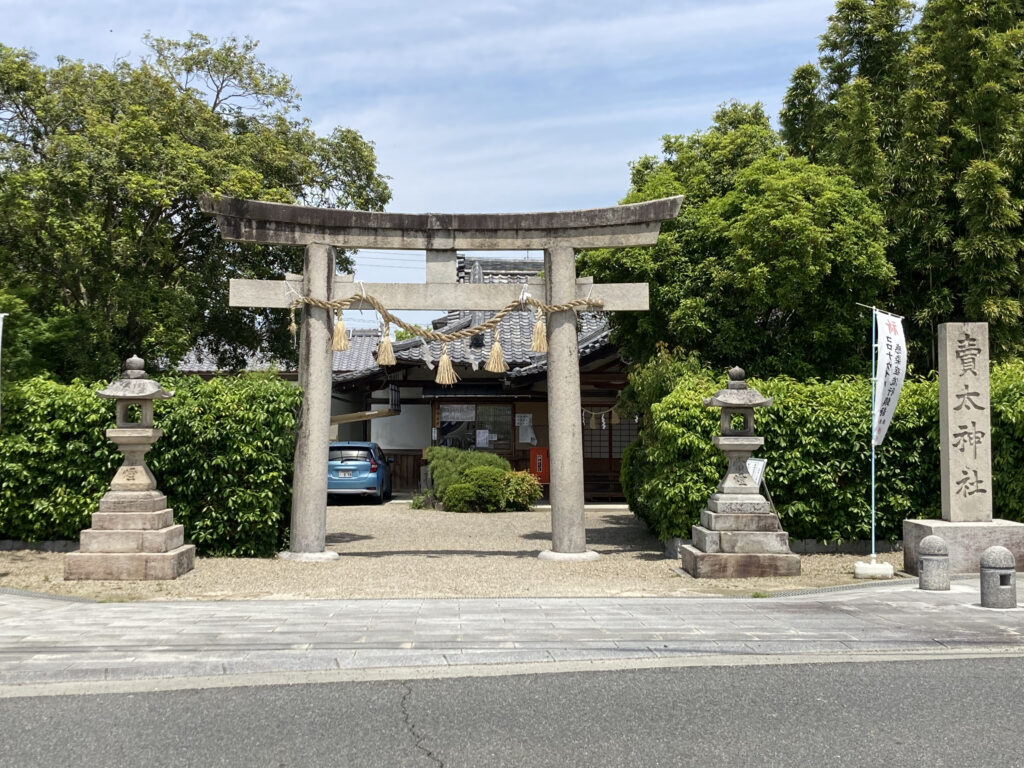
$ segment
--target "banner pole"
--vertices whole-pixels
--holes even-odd
[[[876,368],[878,348],[877,339],[877,309],[872,306],[871,355],[871,407],[872,411],[870,440],[871,444],[871,563],[876,564],[875,526],[876,514],[876,450],[874,439],[877,415],[875,411],[875,404],[877,381],[877,372]]]
[[[871,336],[871,411],[871,490],[871,555],[870,562],[857,562],[854,566],[854,579],[888,579],[893,577],[895,571],[890,563],[877,563],[876,524],[877,480],[876,473],[877,452],[875,438],[881,429],[887,429],[890,410],[894,410],[895,406],[886,410],[886,421],[881,418],[883,411],[880,403],[876,403],[879,394],[880,362],[879,356],[881,351],[880,339],[879,310],[874,306],[861,305],[872,311]],[[899,357],[901,353],[897,350],[896,367],[906,365]],[[887,364],[884,382],[888,387],[888,377],[889,367]],[[887,326],[890,335],[896,332]]]

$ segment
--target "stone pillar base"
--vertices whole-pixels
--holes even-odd
[[[537,554],[540,560],[574,562],[593,561],[599,559],[600,555],[597,551],[588,550],[581,552],[567,553],[550,550],[543,550]]]
[[[787,532],[783,531],[779,517],[769,511],[769,503],[759,494],[714,493],[708,501],[708,506],[701,514],[701,524],[692,526],[692,545],[681,547],[682,568],[695,578],[744,578],[800,575],[800,557],[790,551]]]
[[[157,492],[138,493],[112,491],[105,496],[97,512],[92,514],[92,527],[81,532],[79,550],[66,555],[64,580],[164,580],[175,579],[194,568],[195,546],[185,543],[183,526],[173,524],[173,511],[168,508],[153,510],[154,505],[166,502],[166,498]]]
[[[1013,553],[1018,571],[1024,571],[1024,524],[997,518],[987,522],[955,522],[933,519],[921,520],[903,520],[904,570],[913,575],[918,575],[918,551],[921,540],[927,535],[937,535],[945,541],[949,551],[949,572],[954,573],[979,573],[981,555],[988,547],[996,545],[1005,547]]]
[[[294,552],[290,551],[282,551],[277,554],[278,559],[292,560],[299,562],[324,562],[339,559],[340,555],[336,552],[331,550],[326,550],[318,552]]]
[[[127,552],[115,553],[75,552],[67,554],[65,562],[65,580],[170,580],[192,570],[194,566],[195,546],[188,543],[166,552]]]
[[[714,553],[703,552],[691,545],[684,545],[681,550],[682,568],[695,578],[745,578],[787,576],[799,576],[801,567],[799,555],[793,554],[746,554],[718,552]]]

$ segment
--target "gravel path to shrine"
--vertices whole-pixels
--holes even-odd
[[[63,574],[64,555],[26,550],[0,552],[0,587],[103,600],[418,598],[528,597],[641,597],[715,595],[760,596],[776,592],[856,583],[852,575],[854,562],[865,557],[852,555],[803,555],[801,576],[789,578],[717,580],[697,580],[678,572],[679,561],[664,558],[662,544],[624,507],[595,505],[587,509],[587,547],[603,555],[598,561],[576,563],[540,561],[536,554],[550,547],[550,511],[491,514],[464,514],[410,509],[407,501],[396,501],[380,506],[355,504],[327,508],[327,547],[343,555],[333,562],[303,563],[277,559],[198,558],[195,570],[171,582],[64,582]],[[902,568],[902,553],[879,554],[879,559]]]

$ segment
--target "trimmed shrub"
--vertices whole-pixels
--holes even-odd
[[[447,511],[462,512],[526,511],[542,496],[541,486],[530,473],[512,471],[508,461],[494,454],[463,450],[447,447],[432,447],[426,451],[434,488],[426,494],[414,498],[414,506],[425,506],[439,500]]]
[[[543,492],[540,484],[534,476],[528,472],[522,471],[513,471],[505,474],[503,481],[503,487],[502,491],[504,508],[509,511],[527,511],[541,498]]]
[[[195,376],[164,380],[164,388],[177,390],[173,399],[155,402],[155,426],[165,432],[146,458],[188,538],[202,555],[270,556],[285,542],[294,448],[295,413],[301,401],[301,390],[271,374],[252,374],[203,382]],[[77,538],[81,529],[86,528],[120,461],[120,454],[103,433],[114,425],[113,402],[99,399],[94,393],[104,385],[60,385],[38,377],[6,386],[3,391],[3,424],[0,433],[0,537],[36,541]]]
[[[460,482],[451,484],[440,497],[446,510],[456,512],[495,512],[504,510],[503,497],[503,480],[508,470],[493,466],[478,466],[463,470]]]
[[[865,378],[847,378],[830,382],[799,382],[785,378],[749,381],[751,386],[776,399],[773,406],[756,411],[757,433],[765,438],[765,447],[755,455],[768,459],[766,479],[784,527],[792,537],[827,541],[861,539],[870,537],[870,381]],[[688,537],[709,495],[713,493],[726,468],[724,456],[711,442],[719,430],[718,410],[703,406],[702,400],[724,386],[726,381],[696,367],[682,367],[675,361],[676,388],[652,404],[637,439],[624,453],[621,480],[631,508],[659,538]],[[876,529],[878,538],[895,540],[901,537],[903,518],[941,518],[937,380],[907,380],[885,442],[876,449]],[[1015,361],[993,367],[991,393],[995,516],[1024,522],[1024,480],[1018,473],[1024,459],[1024,362]],[[632,407],[643,404],[646,383],[661,379],[643,368],[634,380]]]
[[[511,467],[507,460],[495,454],[472,451],[467,451],[445,446],[435,446],[427,449],[426,456],[432,480],[434,497],[442,500],[449,485],[464,481],[464,473],[474,467],[496,467],[510,472]]]
[[[507,471],[497,467],[484,466],[470,468],[463,473],[463,481],[449,485],[442,498],[445,510],[456,512],[481,512],[524,511],[529,509],[536,500],[540,498],[542,492],[539,484],[533,476],[526,472]]]
[[[446,489],[444,507],[446,511],[464,513],[462,512],[480,511],[474,508],[477,497],[477,492],[473,485],[466,483],[453,483]]]

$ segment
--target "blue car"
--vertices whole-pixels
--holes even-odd
[[[355,442],[348,441],[330,443],[328,458],[328,502],[335,496],[348,495],[369,496],[374,503],[381,503],[392,496],[392,484],[390,464],[393,460],[385,457],[378,444],[371,442]]]

